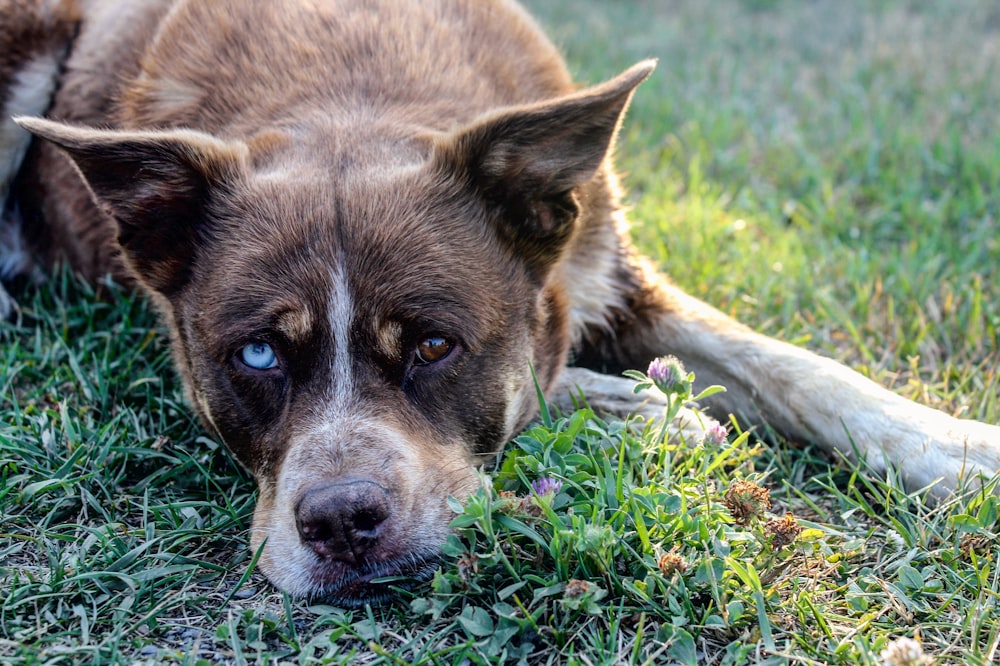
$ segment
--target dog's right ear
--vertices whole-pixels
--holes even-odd
[[[656,62],[649,60],[637,64],[612,80],[566,96],[537,103],[500,109],[441,139],[435,145],[435,164],[447,177],[456,178],[466,187],[470,187],[501,215],[500,233],[535,269],[542,270],[553,261],[570,235],[579,209],[573,190],[594,177],[612,148],[615,136],[634,89],[652,73]]]
[[[181,289],[188,280],[197,240],[205,221],[205,211],[212,189],[234,181],[243,171],[246,159],[246,146],[223,142],[205,133],[186,130],[138,132],[90,129],[36,118],[21,117],[14,120],[23,128],[63,149],[75,163],[98,203],[117,223],[119,240],[126,260],[138,279],[148,287],[169,297]]]

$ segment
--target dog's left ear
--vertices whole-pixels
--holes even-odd
[[[186,284],[192,265],[198,235],[204,231],[205,211],[212,190],[239,177],[245,164],[247,150],[244,144],[223,142],[205,133],[187,130],[147,131],[125,131],[103,130],[68,125],[37,118],[22,117],[14,120],[22,127],[62,148],[77,166],[97,202],[117,223],[119,240],[126,260],[138,279],[148,287],[169,297]]]
[[[593,178],[608,154],[633,91],[654,69],[656,61],[648,60],[639,63],[612,80],[561,98],[499,110],[440,140],[435,147],[435,163],[448,175],[470,186],[492,206],[501,210],[500,235],[511,244],[536,268],[542,269],[552,261],[570,234],[579,211],[573,190]]]

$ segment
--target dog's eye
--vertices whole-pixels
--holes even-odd
[[[245,365],[253,369],[260,370],[265,370],[277,367],[277,358],[275,352],[269,344],[262,342],[254,342],[243,347],[240,353],[240,358]]]
[[[416,349],[416,360],[419,365],[426,365],[440,361],[447,357],[454,347],[453,343],[445,338],[438,336],[431,336],[421,340]]]

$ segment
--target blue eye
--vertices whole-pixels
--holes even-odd
[[[277,360],[276,355],[269,344],[262,342],[254,342],[243,347],[240,353],[240,357],[243,363],[252,369],[261,370],[265,370],[277,367]]]

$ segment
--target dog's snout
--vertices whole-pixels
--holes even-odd
[[[373,481],[353,479],[314,486],[306,490],[296,507],[296,522],[301,541],[319,555],[351,564],[359,563],[377,544],[381,533],[391,513],[388,495],[383,487]]]

